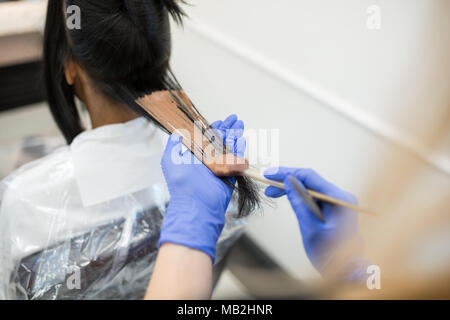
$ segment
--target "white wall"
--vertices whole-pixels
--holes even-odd
[[[385,213],[399,211],[397,198],[406,199],[400,208],[424,206],[436,200],[450,198],[450,76],[450,0],[339,0],[196,0],[187,11],[192,18],[183,29],[174,30],[174,69],[190,96],[210,120],[222,118],[231,113],[237,113],[250,128],[280,128],[280,163],[289,166],[312,167],[331,180],[358,195],[361,202]],[[266,207],[263,214],[257,214],[250,220],[249,233],[291,272],[300,277],[311,277],[314,273],[299,245],[301,241],[296,221],[285,200],[277,202],[277,208]],[[381,30],[368,30],[366,8],[374,4],[381,8]],[[373,218],[361,217],[362,228],[376,224]]]

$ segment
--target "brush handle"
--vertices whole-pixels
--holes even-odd
[[[343,201],[309,189],[306,189],[309,194],[314,198],[318,200],[341,206],[362,213],[373,215],[378,215],[368,210],[354,205]],[[256,169],[250,168],[243,172],[243,175],[252,179],[260,182],[267,185],[273,186],[280,189],[284,190],[285,188],[283,183],[267,179]]]

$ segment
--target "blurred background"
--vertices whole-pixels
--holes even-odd
[[[245,121],[247,129],[279,129],[279,163],[285,166],[310,167],[337,184],[358,196],[360,203],[381,213],[383,217],[396,217],[397,224],[385,224],[383,219],[361,216],[360,225],[369,252],[396,245],[395,234],[406,220],[419,220],[437,205],[444,216],[450,216],[450,0],[277,0],[191,0],[185,11],[190,15],[183,28],[173,27],[173,70],[192,99],[208,119],[213,120],[235,113]],[[5,177],[16,167],[30,159],[42,156],[64,143],[43,100],[41,81],[39,77],[43,23],[46,5],[45,1],[0,1],[0,178]],[[289,276],[307,282],[318,277],[304,254],[296,219],[285,199],[266,206],[250,218],[247,235]],[[450,261],[450,222],[440,224],[442,237],[434,246],[426,248],[426,255],[410,265],[433,264]],[[214,298],[250,297],[242,280],[229,270],[225,270],[214,293]],[[379,24],[372,24],[374,11],[379,15]]]

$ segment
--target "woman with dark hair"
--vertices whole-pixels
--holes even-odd
[[[64,1],[49,1],[45,32],[44,47],[45,78],[48,100],[52,114],[68,143],[72,142],[75,137],[83,131],[75,103],[75,95],[87,106],[94,128],[102,125],[130,120],[137,117],[139,113],[143,114],[140,108],[123,103],[128,99],[121,93],[125,89],[134,93],[147,93],[152,91],[166,89],[169,70],[169,62],[171,50],[169,12],[177,22],[181,22],[183,12],[175,0],[138,1],[134,0],[103,1],[68,0]],[[78,8],[81,23],[80,28],[67,29],[66,23],[69,8]]]
[[[160,166],[160,162],[166,139],[155,123],[149,119],[130,97],[159,90],[171,89],[175,80],[169,68],[171,46],[169,17],[180,23],[184,14],[176,0],[128,0],[106,1],[74,0],[49,0],[44,43],[45,84],[51,113],[69,145],[61,148],[46,157],[28,164],[13,173],[0,184],[0,298],[33,299],[53,299],[142,298],[152,272],[163,214],[169,199]],[[243,222],[235,217],[243,208],[241,199],[237,208],[233,201],[228,209],[227,222],[219,240],[216,262],[220,261],[226,251],[242,232]],[[243,123],[233,115],[224,121],[216,122],[215,129],[243,129]],[[89,113],[92,129],[84,130],[76,100],[78,99]],[[73,29],[67,27],[66,20],[71,14],[73,8],[79,8],[81,26]]]

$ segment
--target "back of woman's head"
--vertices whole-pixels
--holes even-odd
[[[49,0],[44,43],[44,68],[48,102],[54,118],[69,144],[83,130],[75,103],[73,87],[67,83],[65,75],[65,64],[69,61],[75,61],[85,71],[95,88],[108,97],[127,106],[142,115],[149,117],[134,101],[134,97],[160,90],[168,90],[180,88],[169,68],[171,46],[169,16],[179,23],[184,14],[178,4],[185,1],[169,0]],[[237,177],[239,215],[245,215],[252,211],[259,203],[257,189],[251,181],[244,177]],[[79,10],[81,23],[80,28],[68,28],[66,22],[73,9]]]
[[[169,71],[169,63],[171,48],[169,14],[179,23],[184,13],[175,0],[49,0],[44,43],[44,65],[47,96],[51,111],[60,129],[69,143],[83,130],[75,103],[73,88],[66,81],[64,74],[64,67],[68,60],[73,59],[88,75],[96,89],[108,97],[122,103],[127,99],[123,95],[124,90],[136,94],[166,89],[166,78]],[[75,28],[69,28],[66,22],[73,8],[78,9],[80,25]],[[138,112],[143,111],[128,104]]]

